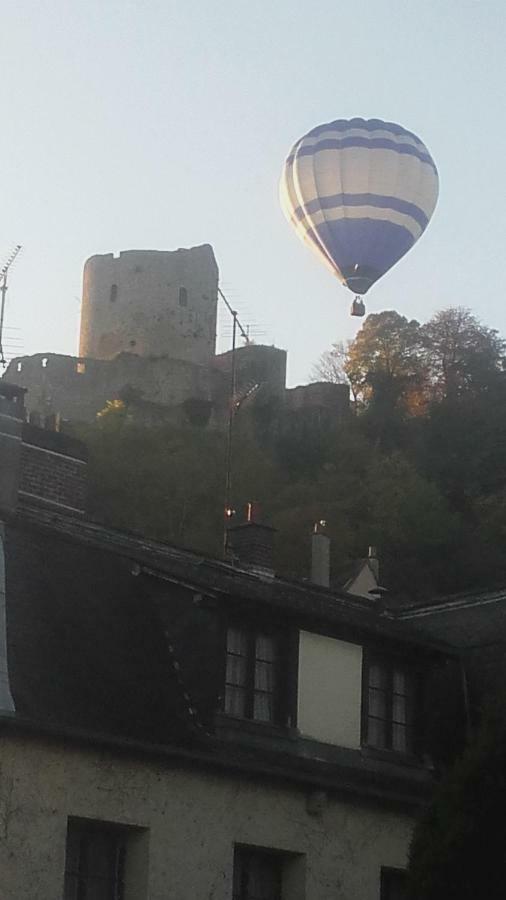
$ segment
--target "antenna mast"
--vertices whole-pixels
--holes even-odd
[[[0,271],[0,292],[1,296],[0,309],[0,363],[5,369],[6,362],[3,350],[3,332],[5,309],[7,286],[7,278],[8,272],[13,264],[21,249],[21,245],[16,245]]]

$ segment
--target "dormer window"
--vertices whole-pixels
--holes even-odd
[[[278,672],[279,650],[277,637],[264,631],[232,626],[227,629],[225,690],[224,711],[231,716],[265,722],[274,722],[278,720],[279,710],[279,683]]]
[[[387,660],[383,658],[371,657],[366,662],[364,672],[364,718],[365,742],[368,746],[381,750],[387,750],[407,754],[414,752],[413,728],[414,708],[414,684],[413,673],[406,667],[394,660]]]

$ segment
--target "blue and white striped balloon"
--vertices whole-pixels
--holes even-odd
[[[356,118],[349,120],[338,120],[315,128],[296,142],[286,161],[281,182],[281,203],[287,217],[301,238],[312,247],[340,280],[356,294],[363,294],[409,250],[425,230],[436,205],[438,193],[438,176],[435,164],[428,150],[416,135],[393,123]]]

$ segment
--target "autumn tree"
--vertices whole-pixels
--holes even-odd
[[[495,330],[484,325],[465,307],[451,307],[435,314],[420,330],[423,350],[422,354],[426,366],[432,399],[438,401],[444,400],[455,401],[470,393],[477,394],[487,389],[497,381],[498,374],[504,371],[506,345]]]
[[[357,393],[367,403],[377,399],[379,394],[386,398],[391,405],[395,405],[411,388],[420,383],[422,377],[420,325],[416,320],[410,320],[394,311],[385,311],[380,313],[369,315],[348,350],[344,367],[346,373]]]

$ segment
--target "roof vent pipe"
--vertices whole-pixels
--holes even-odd
[[[330,587],[330,539],[325,533],[326,522],[322,520],[319,522],[315,523],[312,538],[311,567],[311,581],[316,584],[326,588]]]

